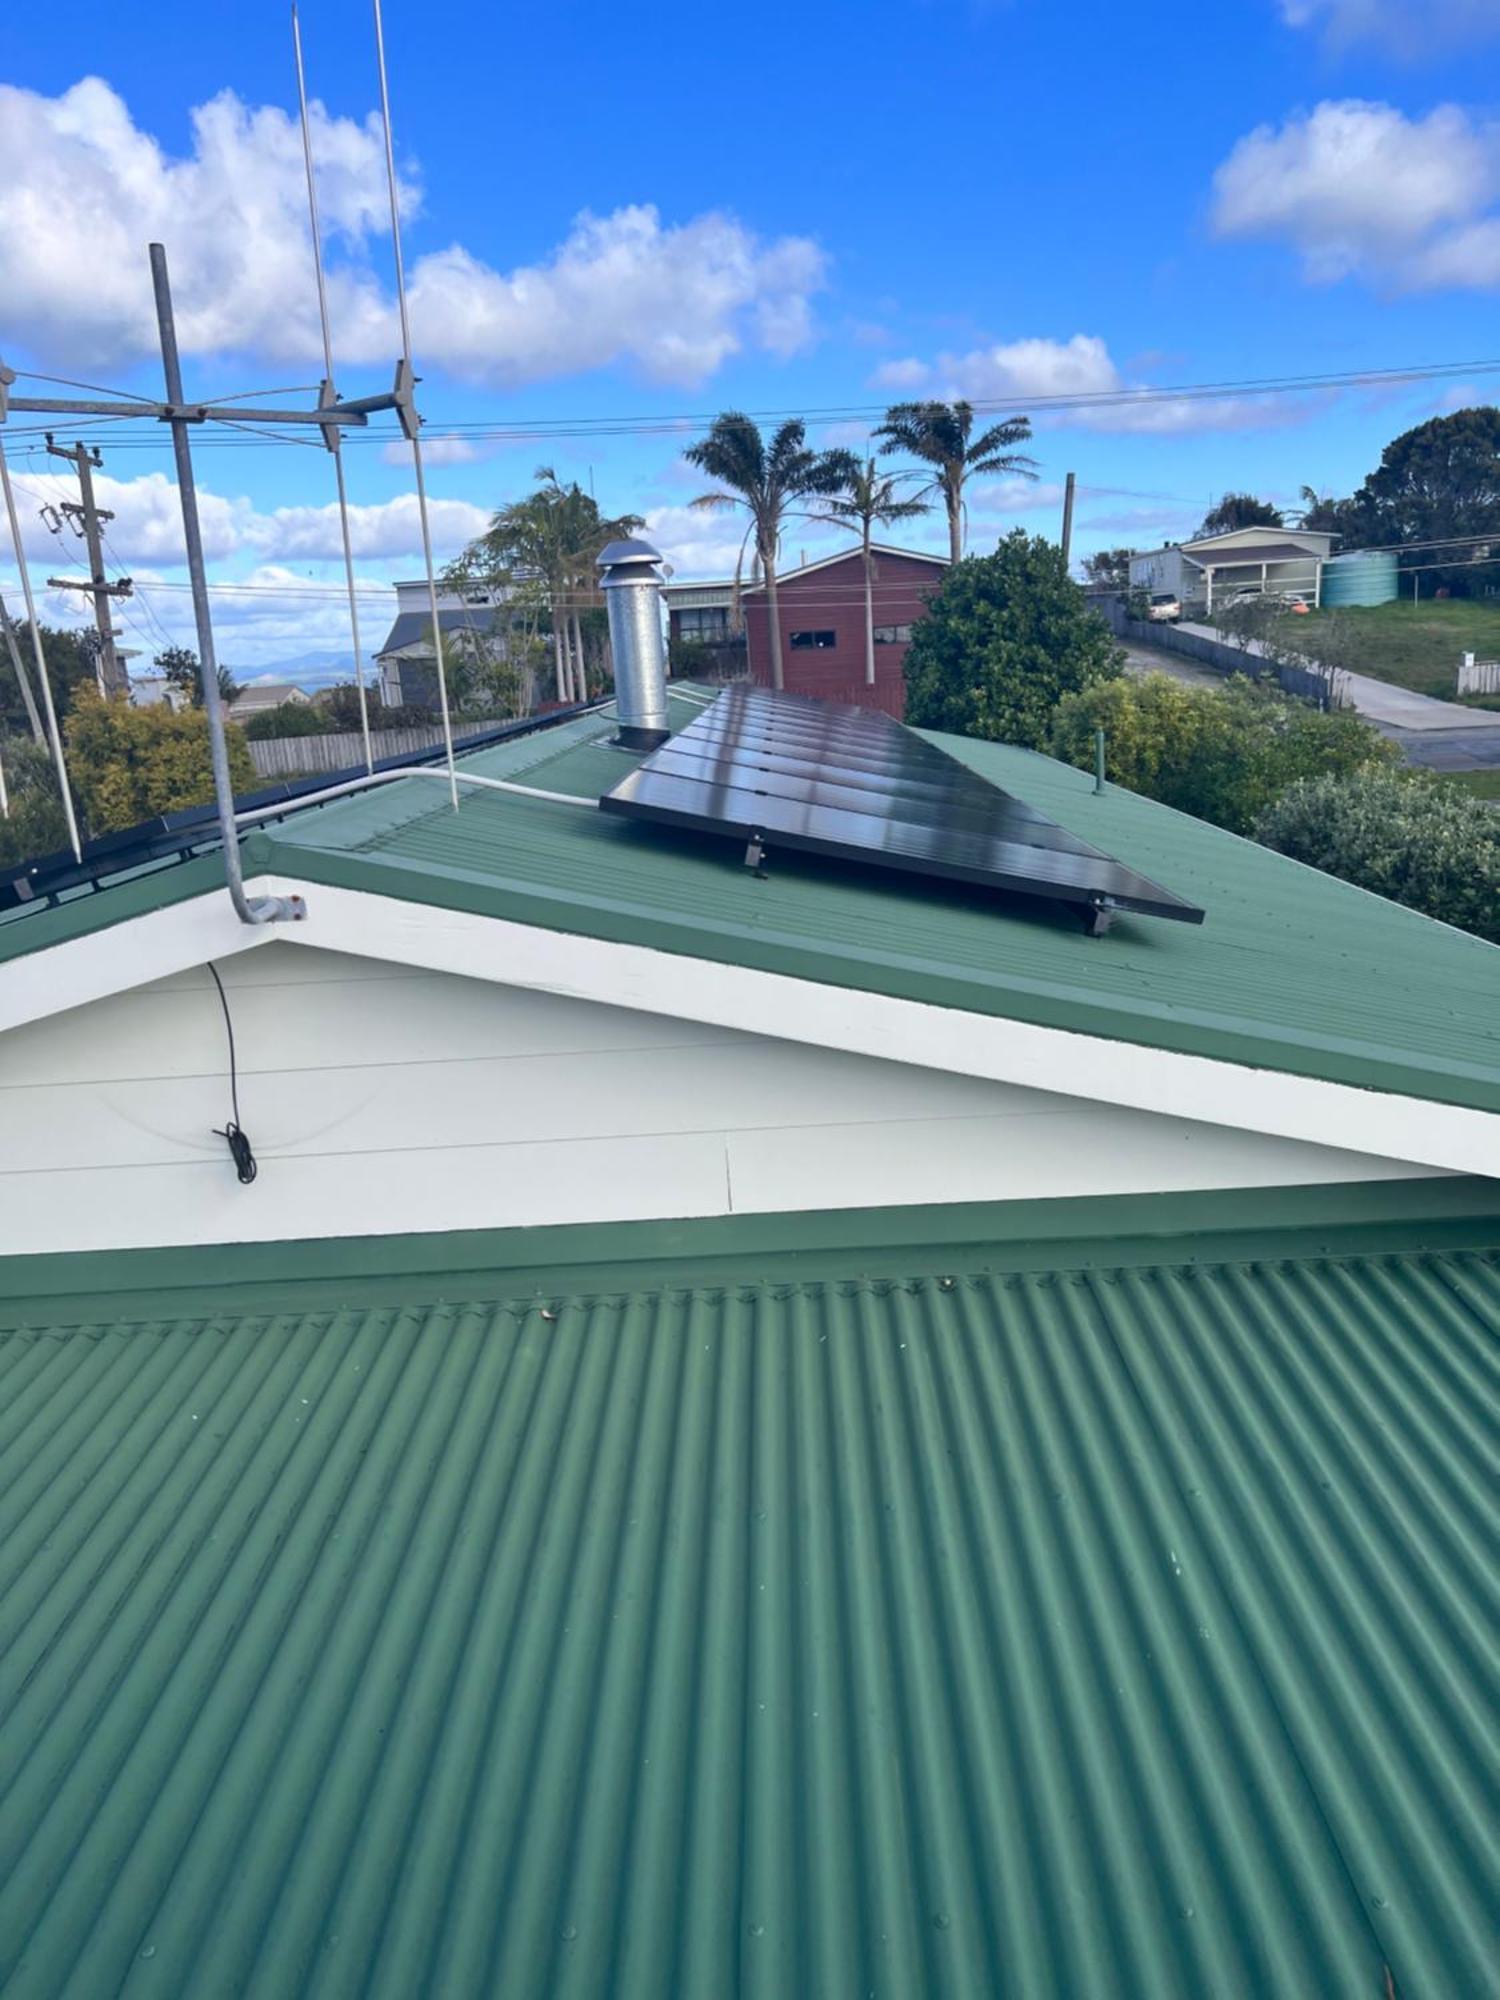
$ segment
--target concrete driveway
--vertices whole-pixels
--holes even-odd
[[[1441,771],[1500,767],[1500,712],[1474,709],[1416,694],[1366,676],[1347,675],[1350,703],[1402,748],[1408,762]],[[1225,676],[1184,656],[1133,641],[1122,642],[1128,674],[1160,672],[1191,686],[1222,686]],[[1194,626],[1185,629],[1207,633],[1208,628]]]

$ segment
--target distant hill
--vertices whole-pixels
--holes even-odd
[[[227,663],[236,681],[247,687],[260,682],[289,682],[308,688],[327,686],[348,682],[352,677],[352,654],[346,651],[320,650],[256,663],[252,666],[231,662]],[[373,663],[366,667],[367,679],[374,673]]]

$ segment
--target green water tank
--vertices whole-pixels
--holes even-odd
[[[1321,600],[1323,607],[1373,606],[1395,601],[1399,591],[1397,554],[1390,550],[1354,551],[1331,558],[1323,566]]]

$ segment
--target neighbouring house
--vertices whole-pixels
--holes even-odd
[[[1131,555],[1129,577],[1131,586],[1175,596],[1188,612],[1207,613],[1233,595],[1245,592],[1297,594],[1314,604],[1321,603],[1323,570],[1332,550],[1333,535],[1295,529],[1251,527]]]
[[[132,705],[143,707],[163,704],[174,708],[179,705],[179,692],[163,673],[131,673],[129,675],[129,694]]]
[[[280,682],[264,681],[244,684],[240,693],[228,709],[228,716],[232,721],[242,722],[253,716],[284,705],[311,706],[315,697],[301,686]]]
[[[382,702],[390,708],[411,705],[435,709],[440,704],[428,585],[425,579],[396,583],[397,614],[386,638],[374,655]],[[507,611],[508,591],[473,588],[457,591],[440,586],[438,593],[439,626],[446,648],[450,634],[456,644],[481,647],[497,658],[504,658],[509,620]]]
[[[799,567],[777,578],[785,688],[825,699],[876,707],[898,718],[904,713],[903,664],[912,629],[949,566],[948,557],[876,544],[873,587],[876,685],[866,684],[864,564],[858,547]],[[772,685],[769,607],[763,581],[743,591],[749,675],[761,685]]]
[[[734,617],[734,585],[732,581],[705,581],[666,585],[660,594],[667,609],[669,646],[675,643],[707,647],[713,654],[713,672],[723,679],[737,678],[746,672],[746,644],[743,618],[736,629]]]
[[[511,788],[450,791],[429,771],[273,817],[240,836],[248,889],[305,899],[301,922],[239,923],[207,809],[44,877],[0,878],[0,1744],[0,1988],[18,1995],[716,1995],[1479,1996],[1495,1986],[1496,1330],[1500,1322],[1500,949],[1025,749],[925,733],[921,741],[1011,794],[1009,856],[1046,871],[1057,826],[1206,909],[1201,926],[1128,914],[1098,938],[1050,906],[777,850],[760,876],[729,841],[612,818],[597,799],[633,772],[605,708],[515,729],[457,767]],[[223,1134],[236,1118],[259,1170],[242,1186]],[[705,705],[685,687],[667,705],[676,732]]]

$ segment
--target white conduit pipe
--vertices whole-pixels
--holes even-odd
[[[298,798],[269,806],[236,813],[235,824],[241,826],[288,815],[301,809],[364,790],[371,785],[424,778],[459,784],[597,811],[597,801],[588,797],[548,790],[462,771],[420,767],[371,773]]]

